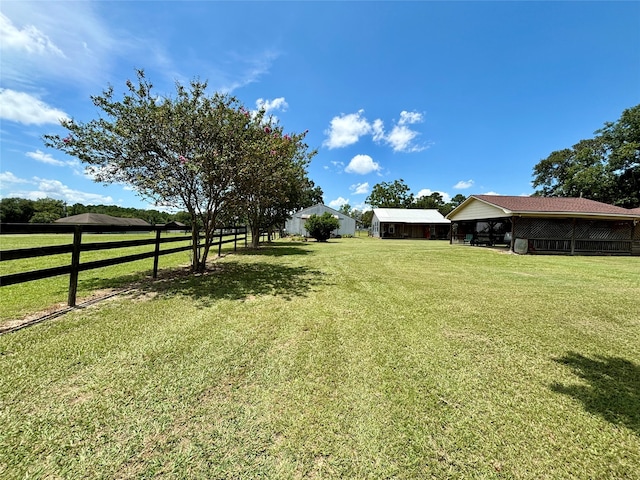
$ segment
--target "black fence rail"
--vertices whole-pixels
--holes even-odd
[[[151,226],[147,227],[133,226],[98,225],[30,224],[0,224],[0,234],[73,234],[73,243],[64,245],[47,246],[6,250],[0,250],[0,262],[71,253],[71,264],[4,275],[0,275],[0,287],[62,275],[69,275],[68,305],[72,307],[76,305],[76,300],[79,272],[99,268],[150,258],[153,258],[153,278],[157,277],[160,256],[192,250],[191,235],[174,237],[161,237],[163,232],[185,231],[185,227],[165,226]],[[233,243],[235,251],[239,241],[247,245],[247,228],[243,226],[217,228],[214,237],[218,239],[210,245],[218,248],[218,255],[221,254],[222,245]],[[81,263],[81,253],[90,251],[113,250],[147,245],[154,246],[151,251]],[[155,232],[155,238],[144,239],[82,243],[83,233],[127,233]],[[159,248],[162,244],[189,241],[189,245],[163,249]],[[205,245],[199,243],[198,249]]]

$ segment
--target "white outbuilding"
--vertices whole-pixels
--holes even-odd
[[[317,204],[294,213],[292,217],[285,222],[285,229],[287,234],[296,235],[309,236],[305,228],[305,224],[308,218],[313,214],[320,216],[327,212],[339,220],[340,228],[331,233],[334,236],[355,235],[356,223],[355,219],[341,213],[323,204]]]
[[[374,208],[372,220],[372,236],[380,238],[446,239],[448,235],[451,221],[443,217],[437,209],[412,209],[390,208]]]

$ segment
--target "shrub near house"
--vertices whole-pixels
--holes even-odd
[[[311,215],[307,220],[305,224],[305,228],[308,232],[310,236],[320,242],[324,242],[328,239],[333,231],[339,229],[340,225],[339,220],[333,216],[328,211],[319,216],[315,214]]]

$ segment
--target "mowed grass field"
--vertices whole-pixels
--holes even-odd
[[[207,275],[143,282],[137,290],[0,337],[0,478],[278,478],[401,478],[640,479],[640,257],[518,256],[483,247],[455,246],[435,241],[394,241],[354,238],[321,243],[280,240],[257,251],[243,250],[217,260]]]

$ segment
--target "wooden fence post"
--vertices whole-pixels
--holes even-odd
[[[237,251],[237,244],[238,232],[238,228],[235,224],[234,227],[234,252]]]
[[[221,255],[222,243],[223,235],[223,231],[222,227],[219,231],[219,236],[218,253],[219,258]]]
[[[82,226],[76,225],[74,230],[73,251],[72,249],[71,267],[68,296],[68,306],[75,307],[76,303],[77,290],[81,249],[82,235]]]
[[[159,227],[156,231],[156,236],[155,251],[153,269],[153,278],[156,279],[157,277],[159,260],[160,248],[161,231]]]

